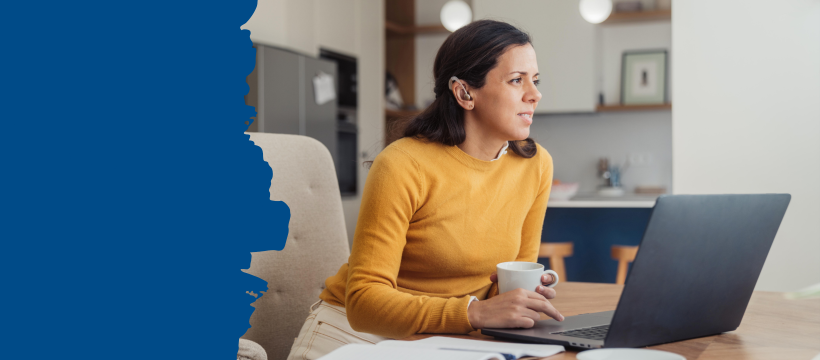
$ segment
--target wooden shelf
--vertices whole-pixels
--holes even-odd
[[[442,25],[414,26],[406,26],[402,25],[389,21],[385,21],[385,28],[388,33],[396,34],[401,35],[412,35],[430,33],[444,33],[448,34],[451,32]]]
[[[606,105],[602,106],[600,105],[596,106],[596,111],[599,112],[629,111],[654,110],[672,110],[672,103],[666,103],[664,104],[642,105]]]
[[[417,115],[421,113],[421,111],[419,110],[393,110],[385,109],[385,113],[386,117],[391,118],[399,118],[412,117]]]
[[[671,10],[656,10],[652,11],[628,12],[618,13],[614,12],[601,24],[627,23],[632,22],[667,20],[671,20]]]

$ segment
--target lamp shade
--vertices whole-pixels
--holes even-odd
[[[446,29],[452,32],[468,24],[472,21],[472,12],[468,4],[463,1],[457,0],[447,2],[442,8],[440,15],[441,22]]]
[[[608,18],[612,11],[612,0],[580,0],[579,9],[583,18],[590,23],[595,24],[601,23]]]

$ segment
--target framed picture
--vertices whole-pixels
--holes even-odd
[[[667,94],[668,64],[667,50],[643,50],[641,51],[627,51],[623,53],[622,62],[621,85],[621,105],[636,105],[663,104],[668,102]]]

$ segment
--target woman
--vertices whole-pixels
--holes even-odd
[[[553,172],[552,159],[545,149],[528,138],[533,112],[542,95],[537,91],[538,68],[529,35],[506,23],[481,19],[451,34],[437,53],[434,65],[436,99],[431,106],[408,124],[403,137],[388,146],[374,160],[367,179],[349,263],[342,266],[337,274],[328,278],[324,290],[293,345],[289,359],[315,359],[347,343],[374,343],[390,338],[400,339],[416,333],[467,333],[483,328],[533,327],[542,312],[560,321],[564,318],[547,300],[555,297],[555,290],[541,285],[535,292],[521,289],[498,295],[495,266],[506,261],[536,261]],[[555,280],[548,275],[541,279],[546,286]]]

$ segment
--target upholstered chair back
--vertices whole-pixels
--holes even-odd
[[[264,348],[269,359],[277,360],[286,358],[309,312],[309,307],[318,300],[326,278],[336,273],[342,264],[346,263],[350,254],[339,188],[332,157],[326,147],[315,139],[303,136],[261,133],[249,133],[253,142],[262,149],[264,158],[272,168],[273,174],[270,190],[270,200],[283,201],[289,206],[291,214],[288,237],[283,250],[252,253],[252,263],[246,272],[268,281],[268,291],[254,302],[255,310],[250,319],[251,327],[243,337],[258,343]]]

